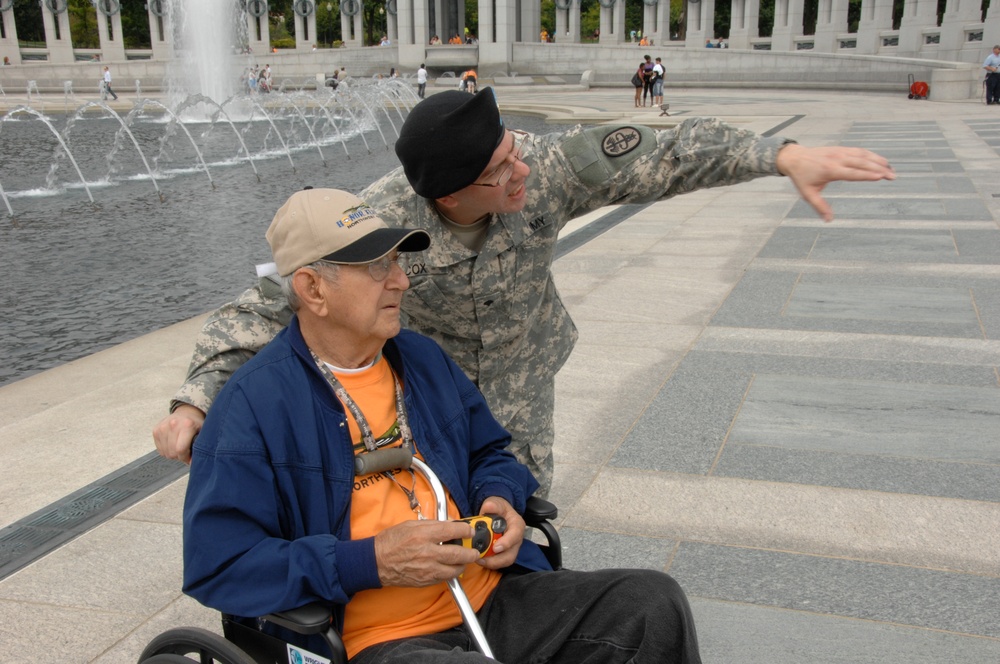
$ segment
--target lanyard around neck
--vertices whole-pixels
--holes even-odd
[[[361,433],[363,442],[367,451],[372,452],[377,450],[376,442],[370,426],[362,411],[327,365],[310,349],[313,358],[321,372],[330,384],[336,395],[350,412],[356,422]],[[395,372],[392,372],[395,395],[395,405],[397,420],[401,434],[403,448],[413,451],[413,439],[408,422],[401,386]]]

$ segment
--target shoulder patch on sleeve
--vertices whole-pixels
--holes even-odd
[[[636,149],[642,143],[642,137],[640,133],[636,128],[629,126],[622,126],[615,129],[605,135],[601,143],[601,148],[604,154],[610,157],[620,157]]]
[[[602,126],[589,127],[574,135],[563,143],[563,150],[573,170],[585,185],[591,187],[601,187],[607,185],[612,179],[635,163],[658,150],[655,132],[651,128],[640,125],[619,125],[614,127]]]

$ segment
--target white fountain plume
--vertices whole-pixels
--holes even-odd
[[[240,55],[246,36],[246,22],[244,12],[238,0],[169,0],[171,22],[174,29],[174,55],[169,77],[172,106],[177,106],[187,95],[200,94],[221,104],[240,90],[240,73],[245,64],[245,56]]]

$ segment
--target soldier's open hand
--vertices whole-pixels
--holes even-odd
[[[837,146],[827,147],[806,147],[795,144],[788,144],[779,151],[776,161],[777,168],[780,173],[790,178],[804,200],[810,204],[825,222],[833,221],[833,209],[821,195],[826,185],[835,181],[863,181],[894,180],[896,176],[887,159],[871,151],[861,148]]]

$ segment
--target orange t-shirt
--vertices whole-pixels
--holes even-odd
[[[462,624],[461,615],[446,583],[425,587],[386,587],[358,592],[347,605],[343,638],[349,659],[371,645],[398,638],[435,633]],[[393,373],[384,356],[373,367],[358,373],[334,373],[366,417],[379,447],[399,447],[402,442],[396,418]],[[404,492],[386,472],[356,478],[351,503],[351,531],[353,539],[367,538],[403,521],[417,519]],[[461,577],[462,585],[474,609],[478,611],[499,582],[500,573],[470,563]],[[419,472],[397,471],[394,478],[409,490],[414,487],[424,517],[435,519],[435,502],[430,485]],[[357,423],[345,407],[356,455],[365,449]],[[448,496],[448,513],[451,518],[459,518],[458,508]]]

